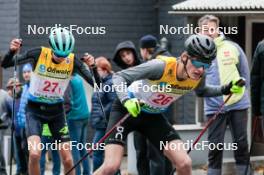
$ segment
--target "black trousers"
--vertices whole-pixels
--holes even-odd
[[[234,150],[234,156],[236,161],[236,165],[242,166],[246,166],[248,162],[250,157],[248,149],[247,136],[247,109],[243,110],[233,110],[223,114],[220,114],[208,129],[208,141],[215,144],[220,143],[224,143],[224,138],[226,129],[228,125],[229,125],[233,140],[233,143],[236,143],[237,147],[238,148]],[[209,164],[209,169],[221,169],[222,166],[223,150],[215,149],[213,150],[209,150],[209,154],[208,158]],[[209,114],[208,118],[211,117]]]
[[[124,146],[126,142],[127,134],[133,131],[140,133],[144,137],[138,140],[136,135],[135,145],[137,153],[137,161],[140,166],[138,169],[140,175],[156,175],[154,174],[162,175],[166,175],[170,173],[171,168],[171,164],[169,160],[166,161],[162,148],[160,148],[160,142],[166,143],[168,141],[177,140],[181,138],[164,115],[160,114],[150,114],[142,112],[139,116],[135,118],[131,116],[112,132],[106,141],[106,144],[118,144]],[[109,120],[107,131],[108,131],[119,121],[128,113],[119,100],[115,100],[112,106],[112,109]]]

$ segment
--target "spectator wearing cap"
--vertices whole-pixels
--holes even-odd
[[[145,61],[149,60],[154,59],[159,55],[167,56],[171,56],[171,54],[164,48],[160,47],[160,45],[158,43],[157,38],[152,35],[144,35],[140,40],[140,53],[143,60]]]
[[[28,85],[30,81],[30,77],[32,70],[32,65],[30,63],[28,63],[24,65],[23,66],[22,70],[23,74],[23,78],[27,85]]]

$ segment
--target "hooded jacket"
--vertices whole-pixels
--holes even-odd
[[[139,65],[141,62],[136,52],[136,48],[134,44],[132,43],[134,42],[129,41],[126,41],[119,43],[116,48],[114,53],[113,60],[121,69],[125,69],[129,67],[132,67],[130,66],[125,64],[122,60],[119,54],[120,50],[124,49],[128,49],[132,50],[132,51],[134,55],[135,60],[135,64],[133,66]]]

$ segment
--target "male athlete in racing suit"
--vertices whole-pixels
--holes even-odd
[[[30,82],[28,102],[26,112],[26,131],[28,139],[29,155],[29,175],[39,175],[40,171],[39,162],[41,154],[41,147],[39,146],[41,141],[40,136],[41,136],[43,123],[48,123],[52,135],[58,144],[57,145],[64,164],[64,171],[67,172],[73,165],[72,157],[70,148],[68,128],[65,121],[65,114],[63,106],[63,96],[73,72],[81,75],[89,84],[94,85],[91,74],[80,60],[76,58],[72,52],[73,50],[75,41],[73,35],[67,30],[63,28],[57,28],[52,30],[48,40],[51,48],[43,47],[34,48],[19,56],[14,56],[21,46],[21,40],[17,39],[12,39],[9,52],[5,56],[1,65],[5,68],[13,66],[17,58],[17,64],[22,64],[30,62],[33,66],[33,70]],[[98,71],[93,71],[95,76],[96,82],[99,83],[99,76],[95,73]],[[75,174],[73,170],[71,175]]]
[[[132,117],[130,117],[114,130],[114,132],[109,136],[105,150],[105,159],[103,165],[93,174],[98,175],[111,175],[115,173],[120,166],[124,150],[124,146],[128,133],[135,130],[141,133],[148,138],[153,145],[169,158],[171,162],[176,168],[178,175],[191,175],[191,160],[183,146],[183,144],[177,132],[166,120],[161,113],[165,111],[171,103],[186,93],[195,90],[199,96],[218,96],[223,94],[236,93],[240,93],[242,88],[236,85],[237,80],[221,87],[204,87],[204,78],[203,76],[205,69],[209,68],[213,58],[215,57],[216,50],[215,45],[212,39],[206,36],[198,35],[192,35],[185,41],[185,50],[178,60],[174,57],[159,56],[155,59],[131,68],[118,72],[113,76],[113,80],[119,100],[117,99],[113,104],[107,130],[109,130],[123,117],[129,112]],[[140,106],[140,101],[144,102],[144,106]],[[161,147],[159,145],[166,145]]]

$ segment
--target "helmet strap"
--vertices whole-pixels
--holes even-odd
[[[188,78],[190,78],[189,73],[188,75],[187,66],[186,68],[189,58],[187,56],[187,60],[183,61],[182,59],[182,62],[184,66],[184,71],[185,71]]]

